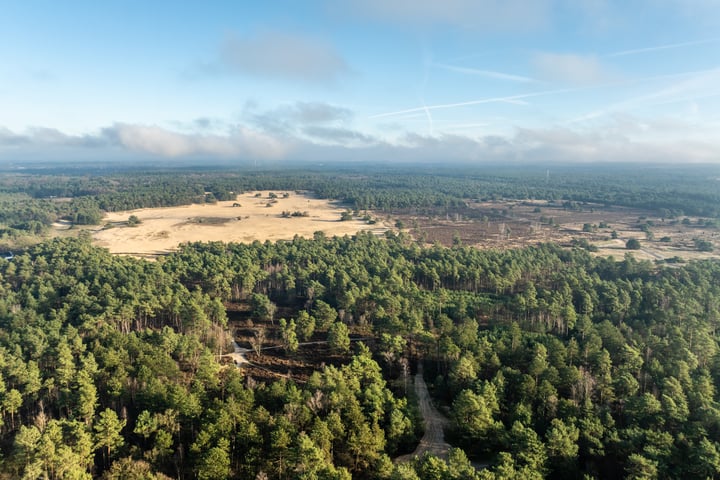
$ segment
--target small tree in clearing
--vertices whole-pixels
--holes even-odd
[[[266,332],[265,328],[261,326],[255,331],[253,336],[250,340],[251,346],[258,357],[261,355],[262,348],[265,341],[266,336]]]
[[[626,249],[631,250],[637,250],[641,248],[641,245],[639,240],[634,238],[630,238],[626,243]]]

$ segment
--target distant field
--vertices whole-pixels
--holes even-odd
[[[630,251],[636,258],[651,260],[670,260],[677,257],[687,260],[720,257],[720,231],[716,225],[704,225],[704,219],[696,217],[662,218],[649,210],[584,203],[569,208],[560,202],[504,200],[468,203],[458,208],[386,212],[381,216],[370,213],[377,223],[372,225],[358,217],[340,222],[341,215],[347,208],[336,202],[317,198],[309,193],[274,191],[261,191],[241,194],[236,200],[176,207],[142,209],[109,213],[104,217],[102,226],[90,229],[96,244],[107,248],[113,253],[150,257],[170,252],[183,242],[206,241],[240,242],[290,240],[295,236],[312,237],[315,232],[322,231],[328,236],[352,234],[365,229],[381,233],[398,226],[425,244],[439,243],[449,246],[457,242],[483,249],[511,249],[544,242],[554,242],[565,246],[586,245],[596,249],[596,255],[622,257]],[[74,229],[67,221],[55,224],[57,235],[74,235],[88,227]],[[640,250],[626,250],[625,244],[629,238],[637,238],[642,245]],[[713,251],[700,251],[695,242],[699,239],[708,243]],[[133,215],[141,222],[134,226],[128,226],[128,218]]]
[[[501,200],[502,201],[469,202],[466,207],[454,210],[450,207],[445,214],[423,214],[397,213],[393,215],[413,237],[423,239],[427,244],[439,243],[449,246],[458,241],[465,245],[481,248],[503,249],[516,248],[546,242],[553,242],[566,246],[576,245],[581,242],[597,248],[596,255],[613,256],[619,259],[630,251],[637,259],[666,260],[678,257],[687,260],[720,257],[720,232],[717,227],[703,225],[699,217],[662,218],[653,212],[641,209],[590,204],[577,204],[572,208],[567,208],[560,203],[537,201],[530,202]],[[626,250],[625,243],[631,238],[639,239],[641,246],[640,250]],[[712,247],[712,251],[699,251],[695,242],[696,238],[708,242]],[[617,238],[612,238],[613,230]]]
[[[340,221],[341,214],[346,209],[334,202],[316,198],[306,193],[286,192],[290,196],[284,197],[284,192],[276,191],[277,198],[270,198],[270,191],[243,193],[234,201],[226,201],[209,204],[162,208],[154,208],[108,213],[102,222],[106,226],[92,232],[96,245],[108,248],[112,253],[150,256],[170,252],[183,242],[209,241],[242,242],[288,240],[295,236],[312,237],[315,231],[322,231],[328,236],[352,234],[362,230],[373,230],[381,233],[388,229],[380,223],[373,225],[359,219]],[[128,226],[127,221],[132,214],[141,221],[135,226]],[[283,218],[283,212],[299,215]]]

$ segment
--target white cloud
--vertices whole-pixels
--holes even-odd
[[[24,136],[16,134],[5,127],[0,127],[0,147],[16,147],[28,143],[28,138]]]
[[[193,133],[181,133],[158,126],[118,123],[92,135],[71,136],[52,129],[35,128],[18,134],[0,126],[0,159],[17,161],[23,158],[65,158],[72,153],[73,158],[138,160],[151,158],[202,159],[203,163],[230,159],[249,160],[351,161],[528,163],[545,162],[651,162],[655,163],[720,162],[720,144],[715,135],[716,126],[703,125],[674,117],[646,118],[615,114],[578,126],[560,126],[545,128],[519,128],[509,135],[481,135],[466,131],[455,134],[423,135],[411,132],[399,132],[392,138],[382,138],[330,122],[308,123],[282,135],[274,135],[240,125],[230,127],[225,134]]]
[[[579,131],[586,131],[603,132],[604,137],[610,139],[622,139],[626,141],[656,143],[662,142],[666,144],[673,142],[680,144],[691,141],[695,142],[718,143],[716,139],[717,126],[700,119],[694,114],[687,115],[683,118],[669,115],[662,116],[642,117],[624,113],[617,113],[597,120]]]
[[[105,136],[116,140],[117,144],[129,150],[167,157],[178,157],[202,155],[207,155],[225,158],[246,156],[254,158],[282,158],[287,152],[287,146],[271,136],[240,126],[236,127],[227,135],[214,135],[186,134],[170,131],[159,126],[118,123],[102,132]]]
[[[658,163],[679,163],[720,162],[720,144],[710,127],[698,130],[697,125],[674,118],[650,119],[618,115],[590,128],[551,127],[547,128],[517,128],[514,133],[505,136],[491,135],[478,136],[466,135],[427,135],[409,134],[400,137],[394,142],[381,145],[374,153],[399,160],[475,162],[492,163],[630,163],[635,162]]]
[[[0,147],[11,147],[32,146],[36,145],[50,147],[98,147],[107,146],[107,140],[101,136],[91,135],[68,135],[54,128],[40,127],[31,127],[22,133],[15,133],[4,127],[0,127]]]
[[[609,81],[614,79],[615,75],[608,71],[595,56],[591,56],[571,54],[543,53],[537,53],[533,59],[533,63],[539,77],[549,81],[559,82],[564,84],[581,85],[591,85]]]
[[[335,80],[340,76],[351,71],[345,61],[331,45],[315,38],[281,32],[263,32],[250,36],[243,37],[231,36],[225,41],[221,50],[221,64],[231,71],[243,74],[312,82],[326,82]]]
[[[352,111],[346,108],[320,102],[297,102],[293,104],[282,105],[276,108],[258,113],[254,113],[256,108],[249,110],[252,122],[259,127],[273,132],[287,132],[292,131],[297,127],[330,123],[343,124],[350,122],[354,116]]]
[[[350,147],[355,146],[369,145],[377,142],[375,138],[357,131],[345,128],[318,126],[309,126],[302,129],[302,133],[307,136],[321,141]]]
[[[303,134],[318,137],[334,137],[338,139],[343,137],[350,139],[349,135],[339,133],[340,129],[349,132],[347,128],[352,122],[354,114],[350,109],[322,102],[298,102],[291,104],[282,105],[270,110],[258,111],[257,106],[246,111],[246,118],[257,128],[272,135],[288,138],[302,136]],[[331,134],[327,131],[323,132],[320,128],[326,129],[331,128],[338,130],[335,134]],[[355,140],[359,139],[360,132],[356,132]]]
[[[720,2],[717,0],[646,0],[647,4],[647,8],[658,8],[658,6],[671,9],[692,22],[696,29],[703,27],[710,27],[711,31],[716,31],[715,29],[720,23]]]
[[[349,109],[321,102],[297,102],[294,106],[290,107],[289,112],[291,118],[298,122],[309,124],[325,123],[338,121],[343,122],[349,121],[353,116],[353,112]]]
[[[156,126],[152,126],[121,124],[117,124],[110,130],[106,130],[106,134],[117,138],[118,143],[127,148],[132,150],[146,152],[163,156],[173,157],[192,153],[193,148],[190,139],[187,135],[171,132]]]
[[[442,1],[432,0],[351,0],[344,2],[330,2],[330,9],[349,11],[355,14],[383,21],[387,21],[404,25],[426,26],[435,25],[442,25],[473,29],[506,30],[517,31],[545,26],[551,13],[552,0],[446,0]]]
[[[718,162],[720,158],[720,144],[709,129],[703,132],[698,132],[693,124],[672,118],[648,119],[620,115],[608,119],[603,123],[591,129],[572,129],[564,127],[558,127],[542,129],[519,129],[512,140],[514,148],[527,162],[555,160],[559,162],[629,162],[672,163],[676,164],[706,162]]]

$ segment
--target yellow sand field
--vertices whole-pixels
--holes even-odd
[[[112,253],[142,255],[162,254],[173,250],[181,243],[199,241],[245,242],[290,239],[297,235],[310,238],[315,231],[322,231],[329,236],[352,234],[362,230],[384,231],[388,228],[382,224],[370,225],[359,219],[340,222],[340,215],[345,209],[335,203],[315,198],[310,195],[291,192],[289,198],[283,198],[283,192],[276,192],[278,199],[269,207],[269,191],[240,194],[236,201],[226,201],[210,204],[162,208],[153,208],[109,213],[102,222],[114,227],[97,230],[93,235],[96,244],[109,249]],[[141,223],[134,227],[124,226],[131,214],[140,219]],[[282,218],[282,211],[307,213],[304,217]],[[262,197],[255,197],[256,193],[260,193]]]

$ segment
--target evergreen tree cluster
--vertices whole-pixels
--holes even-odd
[[[720,319],[720,264],[712,261],[692,262],[680,267],[660,267],[628,257],[618,261],[551,245],[501,252],[439,247],[422,248],[406,235],[327,237],[318,233],[311,239],[246,244],[202,243],[184,245],[178,252],[153,262],[111,255],[83,238],[50,240],[0,263],[0,366],[1,470],[7,478],[420,478],[681,478],[708,478],[720,472],[720,409],[717,388],[720,377],[717,330]],[[248,303],[257,321],[271,321],[276,307],[293,313],[281,324],[282,340],[288,355],[316,332],[323,332],[346,362],[320,369],[304,383],[287,379],[258,383],[234,366],[223,366],[217,360],[228,344],[226,303]],[[403,375],[402,359],[422,362],[434,396],[452,420],[447,439],[457,447],[446,460],[427,455],[407,464],[392,464],[393,456],[413,449],[419,424],[410,399],[390,389],[388,381]],[[348,329],[377,339],[346,351]],[[489,466],[477,471],[467,457]]]

